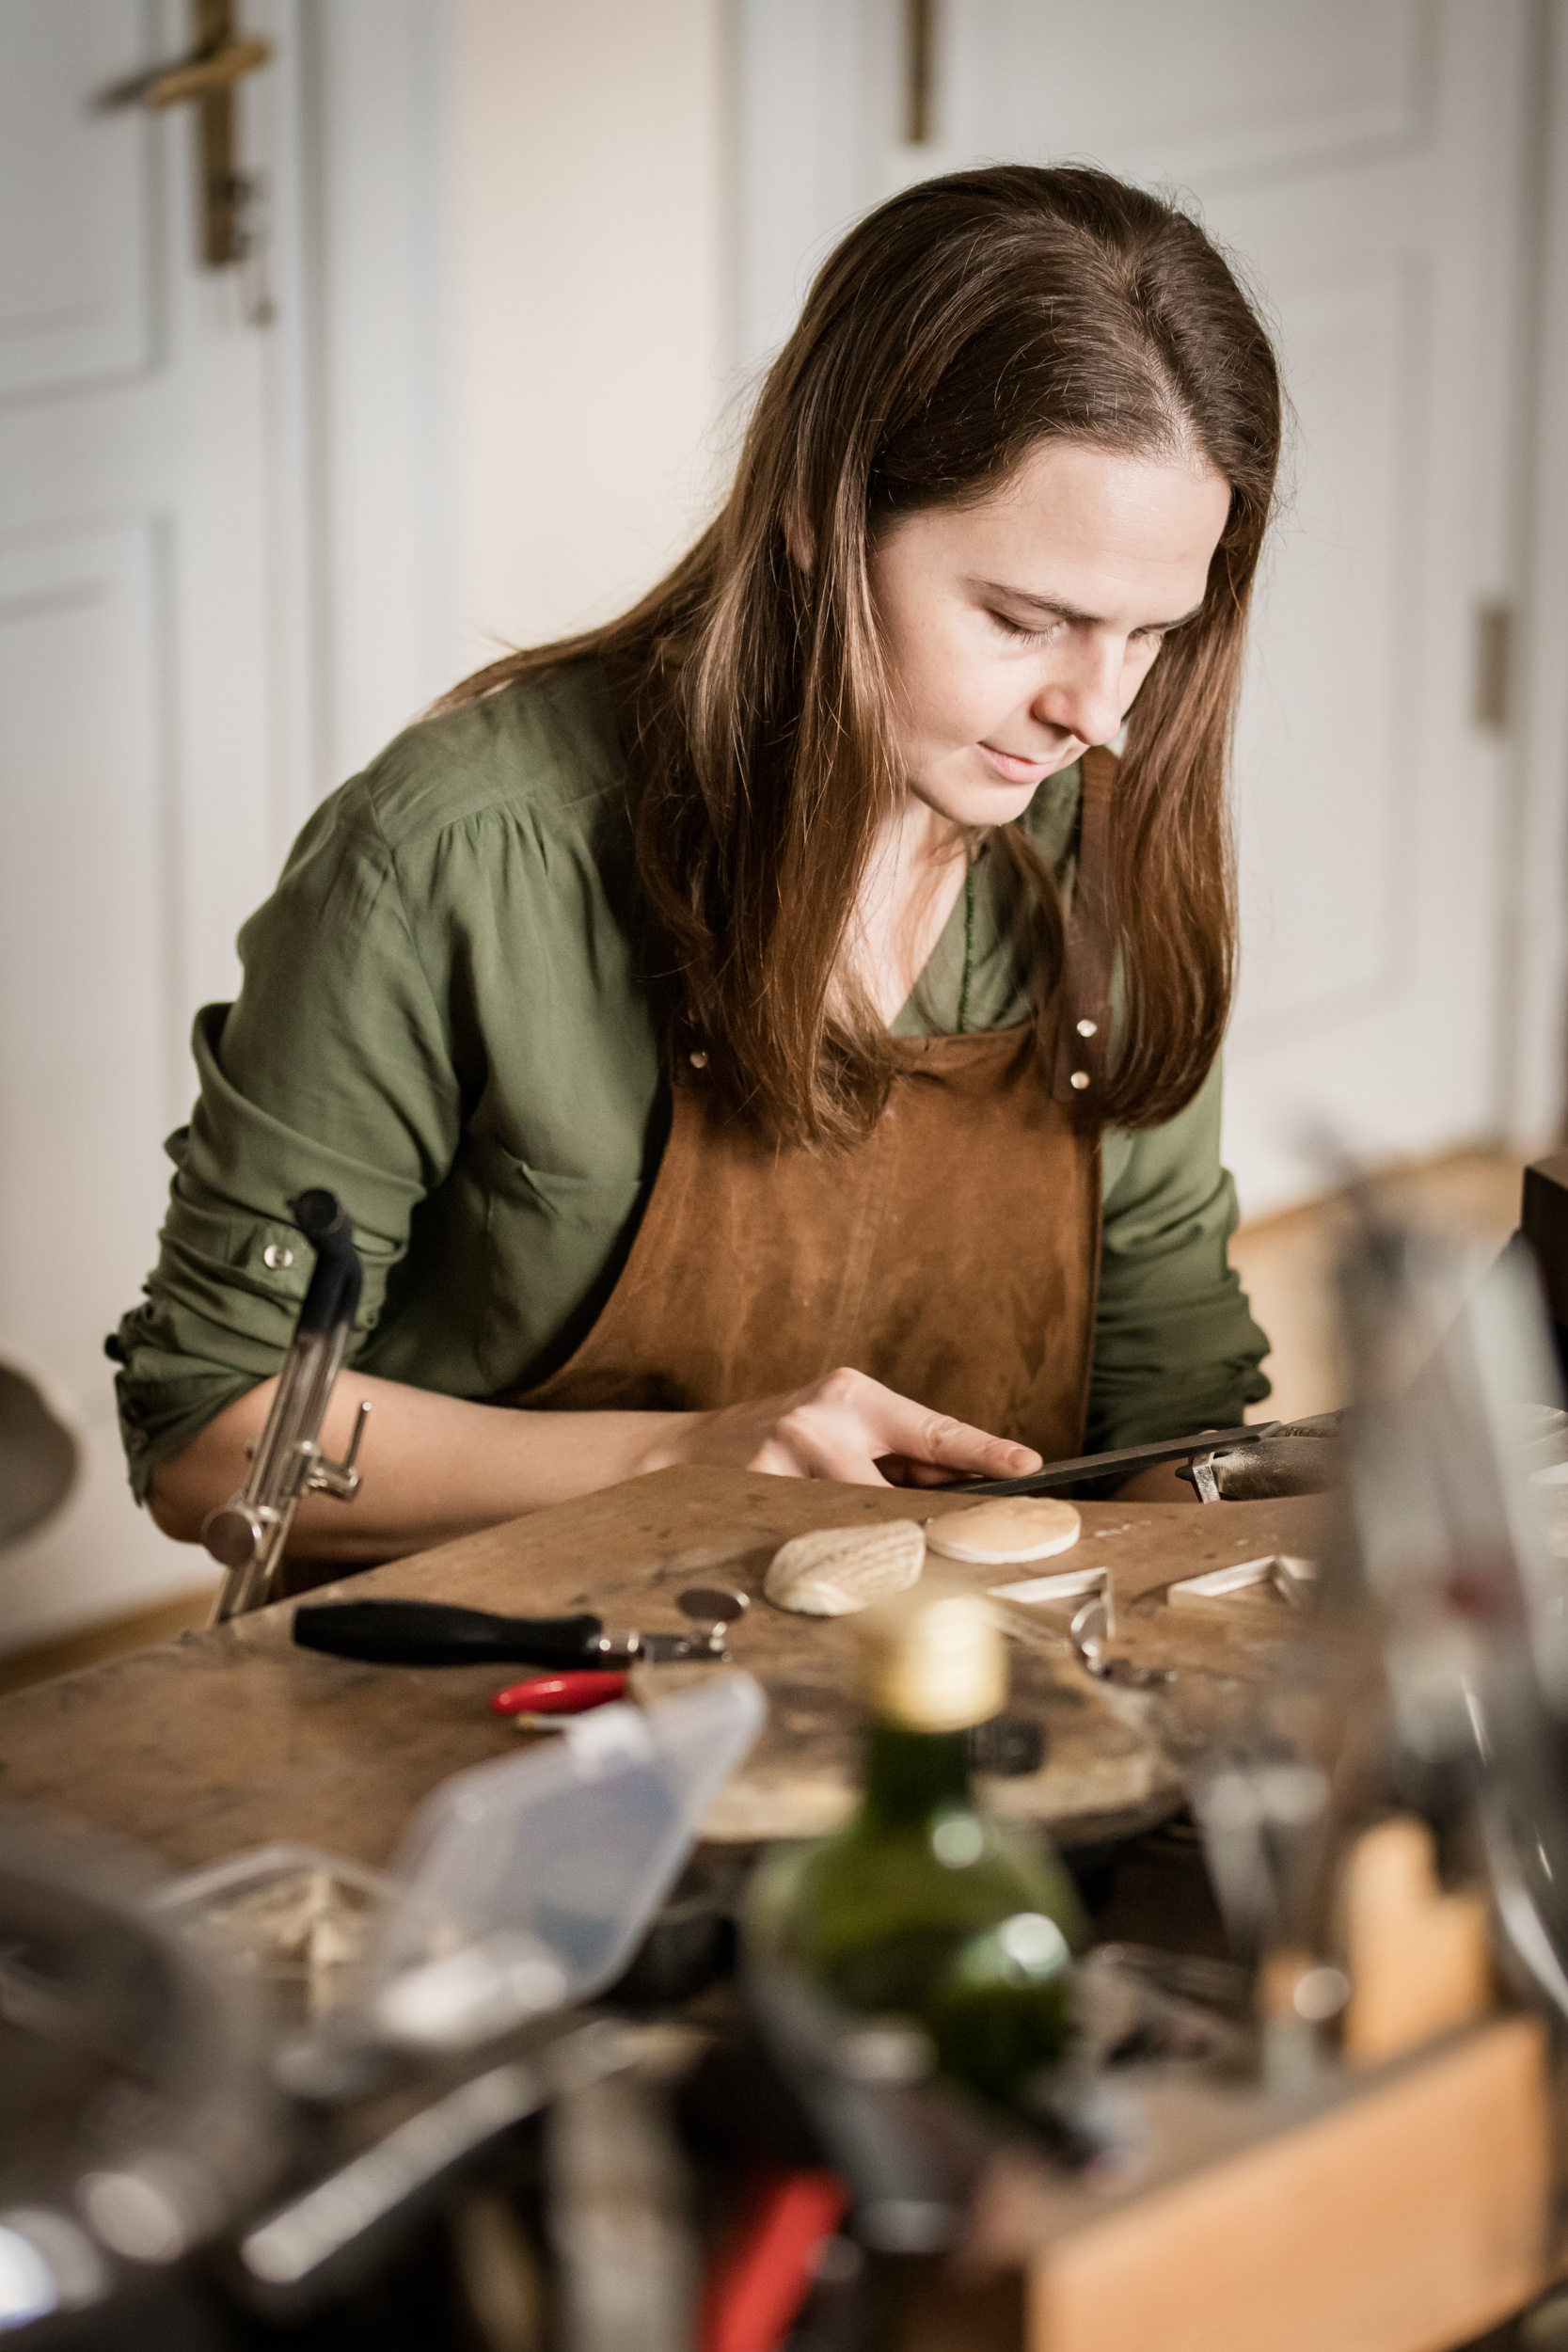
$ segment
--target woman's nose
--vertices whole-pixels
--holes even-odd
[[[1042,686],[1033,704],[1034,715],[1042,722],[1067,731],[1087,745],[1109,742],[1122,724],[1121,692],[1123,656],[1121,644],[1108,634],[1085,633],[1085,637],[1053,662],[1051,676]]]

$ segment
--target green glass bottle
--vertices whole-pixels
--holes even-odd
[[[1006,1692],[1004,1640],[981,1595],[924,1586],[862,1619],[862,1692],[870,1718],[863,1798],[854,1817],[832,1837],[774,1855],[753,1882],[749,1930],[760,1959],[801,1973],[845,2010],[912,2018],[927,2032],[942,2070],[990,2098],[1010,2104],[1062,2056],[1069,2036],[1069,1961],[1085,1931],[1074,1888],[1061,1867],[1006,1831],[977,1807],[970,1785],[967,1731],[1001,1711]]]

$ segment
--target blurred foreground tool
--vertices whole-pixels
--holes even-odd
[[[688,2172],[669,2120],[667,2096],[657,2082],[628,2074],[587,2083],[557,2103],[546,2121],[546,2153],[550,2233],[558,2262],[562,2342],[575,2352],[691,2352],[699,2281],[699,2253]]]
[[[1487,1270],[1449,1239],[1396,1222],[1370,1186],[1351,1196],[1353,1222],[1338,1279],[1343,1353],[1356,1384],[1343,1431],[1348,1496],[1318,1582],[1323,1628],[1295,1702],[1298,1755],[1263,1762],[1260,1780],[1316,1778],[1316,1808],[1297,1803],[1294,1918],[1283,1895],[1262,1923],[1263,1936],[1334,1967],[1345,1956],[1345,1911],[1387,1917],[1403,1947],[1411,2015],[1462,2015],[1479,1972],[1474,1905],[1442,1899],[1425,1852],[1377,1821],[1413,1802],[1463,1843],[1465,1823],[1481,1824],[1499,1920],[1518,1975],[1567,2018],[1568,2011],[1568,1566],[1549,1536],[1560,1483],[1560,1395],[1542,1296],[1527,1251],[1510,1251]],[[1397,2045],[1399,1999],[1364,1954],[1346,1980],[1346,2042],[1378,2054]]]
[[[1478,1885],[1445,1893],[1437,1876],[1434,1836],[1428,1823],[1406,1816],[1382,1821],[1359,1836],[1348,1859],[1340,1892],[1344,1921],[1344,1958],[1352,1990],[1344,2019],[1342,2047],[1352,2063],[1378,2064],[1487,2012],[1494,2001],[1485,1894]]]
[[[1562,1402],[1542,1297],[1526,1253],[1508,1253],[1480,1281],[1449,1245],[1370,1221],[1346,1294],[1349,1349],[1362,1387],[1349,1426],[1351,1522],[1338,1558],[1325,1565],[1324,1597],[1343,1623],[1370,1612],[1380,1629],[1395,1770],[1426,1782],[1433,1803],[1460,1806],[1474,1794],[1496,1839],[1515,1847],[1554,1940],[1568,1949],[1568,1565],[1554,1546],[1551,1513],[1560,1477],[1559,1450]]]
[[[762,2175],[754,2183],[741,2227],[710,2270],[705,2287],[700,2337],[701,2352],[758,2352],[759,2347],[784,2346],[815,2284],[850,2199],[844,2183],[831,2171],[816,2169]]]
[[[49,1398],[40,1383],[0,1356],[0,1547],[17,1542],[42,1526],[66,1501],[76,1480],[80,1450],[63,1409]]]
[[[217,2352],[254,2336],[226,2324],[186,2335],[164,2311],[136,2326],[150,2293],[191,2284],[180,2266],[212,2254],[205,2300],[253,2307],[274,2337],[339,2342],[333,2313],[385,2286],[410,2237],[491,2165],[503,2179],[518,2128],[551,2107],[552,2209],[570,2346],[690,2350],[697,2272],[695,2238],[673,2182],[681,2163],[662,2117],[669,2069],[691,2055],[691,2034],[582,2017],[579,2004],[605,1994],[641,1944],[689,1851],[707,1805],[760,1727],[764,1700],[751,1677],[728,1673],[640,1710],[621,1705],[566,1724],[562,1740],[483,1765],[440,1784],[419,1811],[389,1874],[356,1873],[338,1856],[277,1845],[172,1881],[120,1846],[40,1814],[0,1805],[0,2334],[68,2315],[92,2332],[45,2335],[90,2350],[182,2344]],[[497,2328],[528,2318],[528,2245],[481,2208],[460,2235],[469,2306],[487,2305]],[[345,1968],[306,1989],[299,1963],[297,1896],[330,1877],[366,1898],[335,1920]],[[388,2347],[437,2339],[386,2328]],[[608,2089],[610,2077],[641,2070],[647,2079]]]
[[[1556,1153],[1528,1167],[1523,1176],[1521,1231],[1534,1256],[1562,1378],[1568,1383],[1568,1152]]]
[[[1364,2344],[1389,2352],[1466,2338],[1510,2315],[1546,2276],[1550,2158],[1544,2035],[1537,2019],[1482,2023],[1493,1997],[1482,1890],[1440,1883],[1433,1836],[1412,1804],[1438,1821],[1449,1854],[1477,1851],[1466,1823],[1482,1821],[1493,1897],[1518,1982],[1568,2015],[1568,1570],[1548,1541],[1539,1482],[1556,1477],[1560,1399],[1525,1253],[1511,1253],[1484,1278],[1443,1240],[1397,1226],[1363,1193],[1340,1282],[1346,1354],[1357,1390],[1341,1429],[1345,1506],[1329,1519],[1310,1613],[1316,1638],[1291,1649],[1267,1706],[1233,1724],[1195,1767],[1194,1801],[1232,1942],[1256,1966],[1263,2076],[1228,2107],[1247,2147],[1189,2169],[1218,2120],[1218,2084],[1124,2082],[1132,2104],[1129,2141],[1155,2172],[1118,2213],[1054,2243],[1036,2266],[1031,2322],[1053,2352],[1115,2352],[1149,2341],[1183,2348]],[[1037,2189],[1028,2198],[1038,2237],[1058,2200]],[[1512,2165],[1513,2187],[1499,2200],[1492,2166]]]
[[[223,2235],[271,2185],[288,2156],[282,2106],[265,2072],[261,2013],[253,1984],[197,1950],[148,1905],[160,1873],[135,1850],[43,1812],[0,1806],[0,2333],[24,2329],[35,2319],[45,2341],[104,2346],[158,2342],[179,2265]]]

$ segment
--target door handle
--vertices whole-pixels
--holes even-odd
[[[245,75],[268,64],[274,53],[272,43],[264,39],[231,40],[216,50],[158,72],[140,87],[139,101],[143,106],[160,110],[182,103],[207,100],[228,90]]]
[[[253,246],[243,217],[254,186],[236,167],[234,87],[245,76],[266,66],[275,55],[272,41],[239,36],[236,0],[194,0],[196,44],[186,59],[145,71],[99,93],[95,106],[104,111],[134,105],[161,112],[187,103],[199,106],[198,167],[202,188],[202,259],[209,267],[222,267],[244,261]]]

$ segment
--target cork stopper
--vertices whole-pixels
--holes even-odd
[[[991,1719],[1004,1710],[1008,1675],[1003,1633],[982,1594],[958,1587],[928,1583],[868,1610],[860,1620],[859,1694],[869,1712],[881,1722],[902,1729],[934,1733],[963,1729]]]

